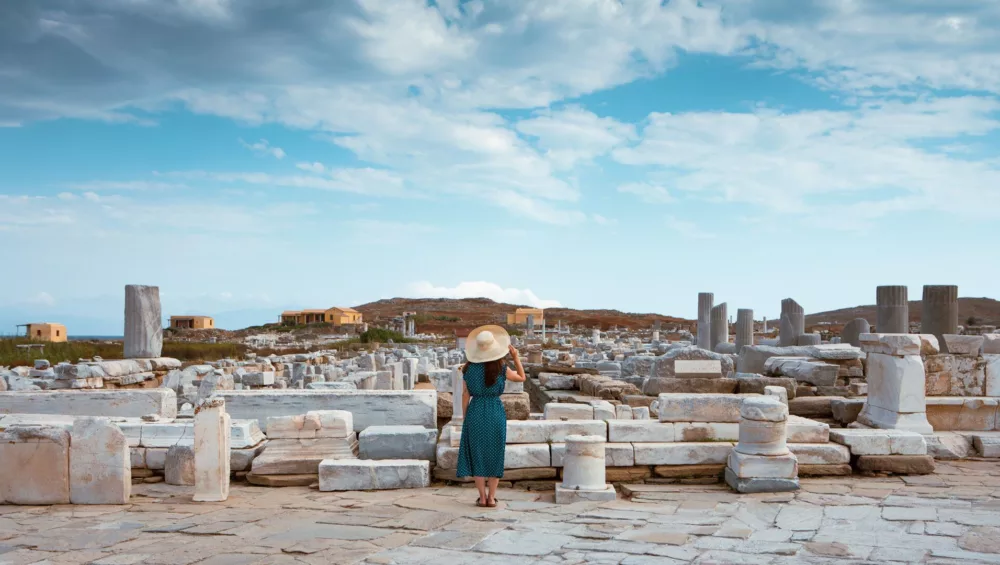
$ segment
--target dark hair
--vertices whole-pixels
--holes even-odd
[[[488,388],[493,387],[506,367],[506,365],[503,358],[496,360],[483,363],[485,376],[485,386]],[[466,363],[462,368],[463,376],[471,363]]]

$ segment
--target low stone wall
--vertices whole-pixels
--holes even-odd
[[[266,427],[266,418],[273,416],[293,416],[316,410],[342,410],[352,412],[355,431],[359,432],[370,426],[401,425],[418,425],[430,428],[437,428],[437,392],[433,390],[394,391],[384,390],[353,391],[349,390],[289,390],[216,391],[218,395],[225,399],[227,412],[235,419],[256,419],[262,428]]]
[[[177,401],[175,393],[167,388],[148,389],[73,391],[11,392],[0,392],[0,414],[43,414],[81,416],[96,416],[136,418],[152,415],[165,419],[174,419],[177,414]]]

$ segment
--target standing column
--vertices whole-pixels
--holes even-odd
[[[230,417],[225,409],[225,400],[220,397],[214,396],[199,402],[196,408],[194,422],[195,486],[194,502],[217,502],[224,501],[228,498],[230,482]]]
[[[615,500],[616,493],[613,487],[606,483],[605,437],[595,435],[571,435],[566,437],[563,461],[563,482],[556,486],[555,498],[557,504],[565,504],[580,501],[602,501]]]
[[[781,301],[781,316],[779,330],[779,346],[787,347],[796,345],[798,336],[804,333],[804,308],[791,298],[786,298]]]
[[[455,368],[452,372],[452,387],[453,411],[452,422],[460,422],[464,419],[463,408],[463,375],[460,368]]]
[[[698,293],[698,314],[696,343],[697,347],[704,349],[711,349],[711,314],[714,302],[714,293]]]
[[[958,287],[946,285],[924,285],[923,290],[922,303],[921,334],[932,334],[937,337],[942,353],[947,353],[943,334],[958,334]]]
[[[711,319],[710,332],[711,338],[710,343],[711,351],[715,351],[716,347],[722,343],[728,343],[728,327],[727,304],[725,302],[717,306],[714,306],[711,310]]]
[[[153,358],[161,356],[162,348],[162,331],[161,308],[158,287],[141,285],[126,285],[125,294],[124,358]]]
[[[754,336],[753,327],[754,322],[752,309],[738,309],[735,330],[735,350],[738,355],[744,345],[753,345],[754,342],[753,337]]]
[[[592,340],[595,345],[599,344],[601,340],[600,333],[601,333],[599,328],[596,328],[592,330]]]
[[[526,321],[527,330],[526,332],[528,337],[534,337],[534,314],[528,314]]]
[[[877,307],[876,320],[876,332],[886,334],[905,334],[909,332],[908,288],[904,286],[878,286],[876,294]]]

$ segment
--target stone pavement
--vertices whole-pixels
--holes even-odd
[[[633,499],[555,506],[552,493],[502,489],[500,509],[475,509],[475,489],[443,486],[417,490],[323,493],[305,487],[265,488],[234,484],[229,500],[223,503],[192,503],[190,488],[156,484],[135,485],[129,506],[0,507],[0,564],[204,564],[208,565],[345,563],[458,565],[462,564],[609,563],[628,565],[687,563],[1000,563],[1000,463],[981,461],[939,463],[936,475],[913,477],[857,477],[802,480],[802,490],[797,493],[738,495],[722,485],[633,485],[624,489]]]

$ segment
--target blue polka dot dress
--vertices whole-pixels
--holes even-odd
[[[506,435],[506,413],[500,398],[505,387],[507,366],[503,366],[500,374],[492,387],[485,387],[485,363],[470,363],[464,375],[464,380],[471,397],[464,419],[461,436],[456,475],[458,477],[502,477],[504,470]]]

